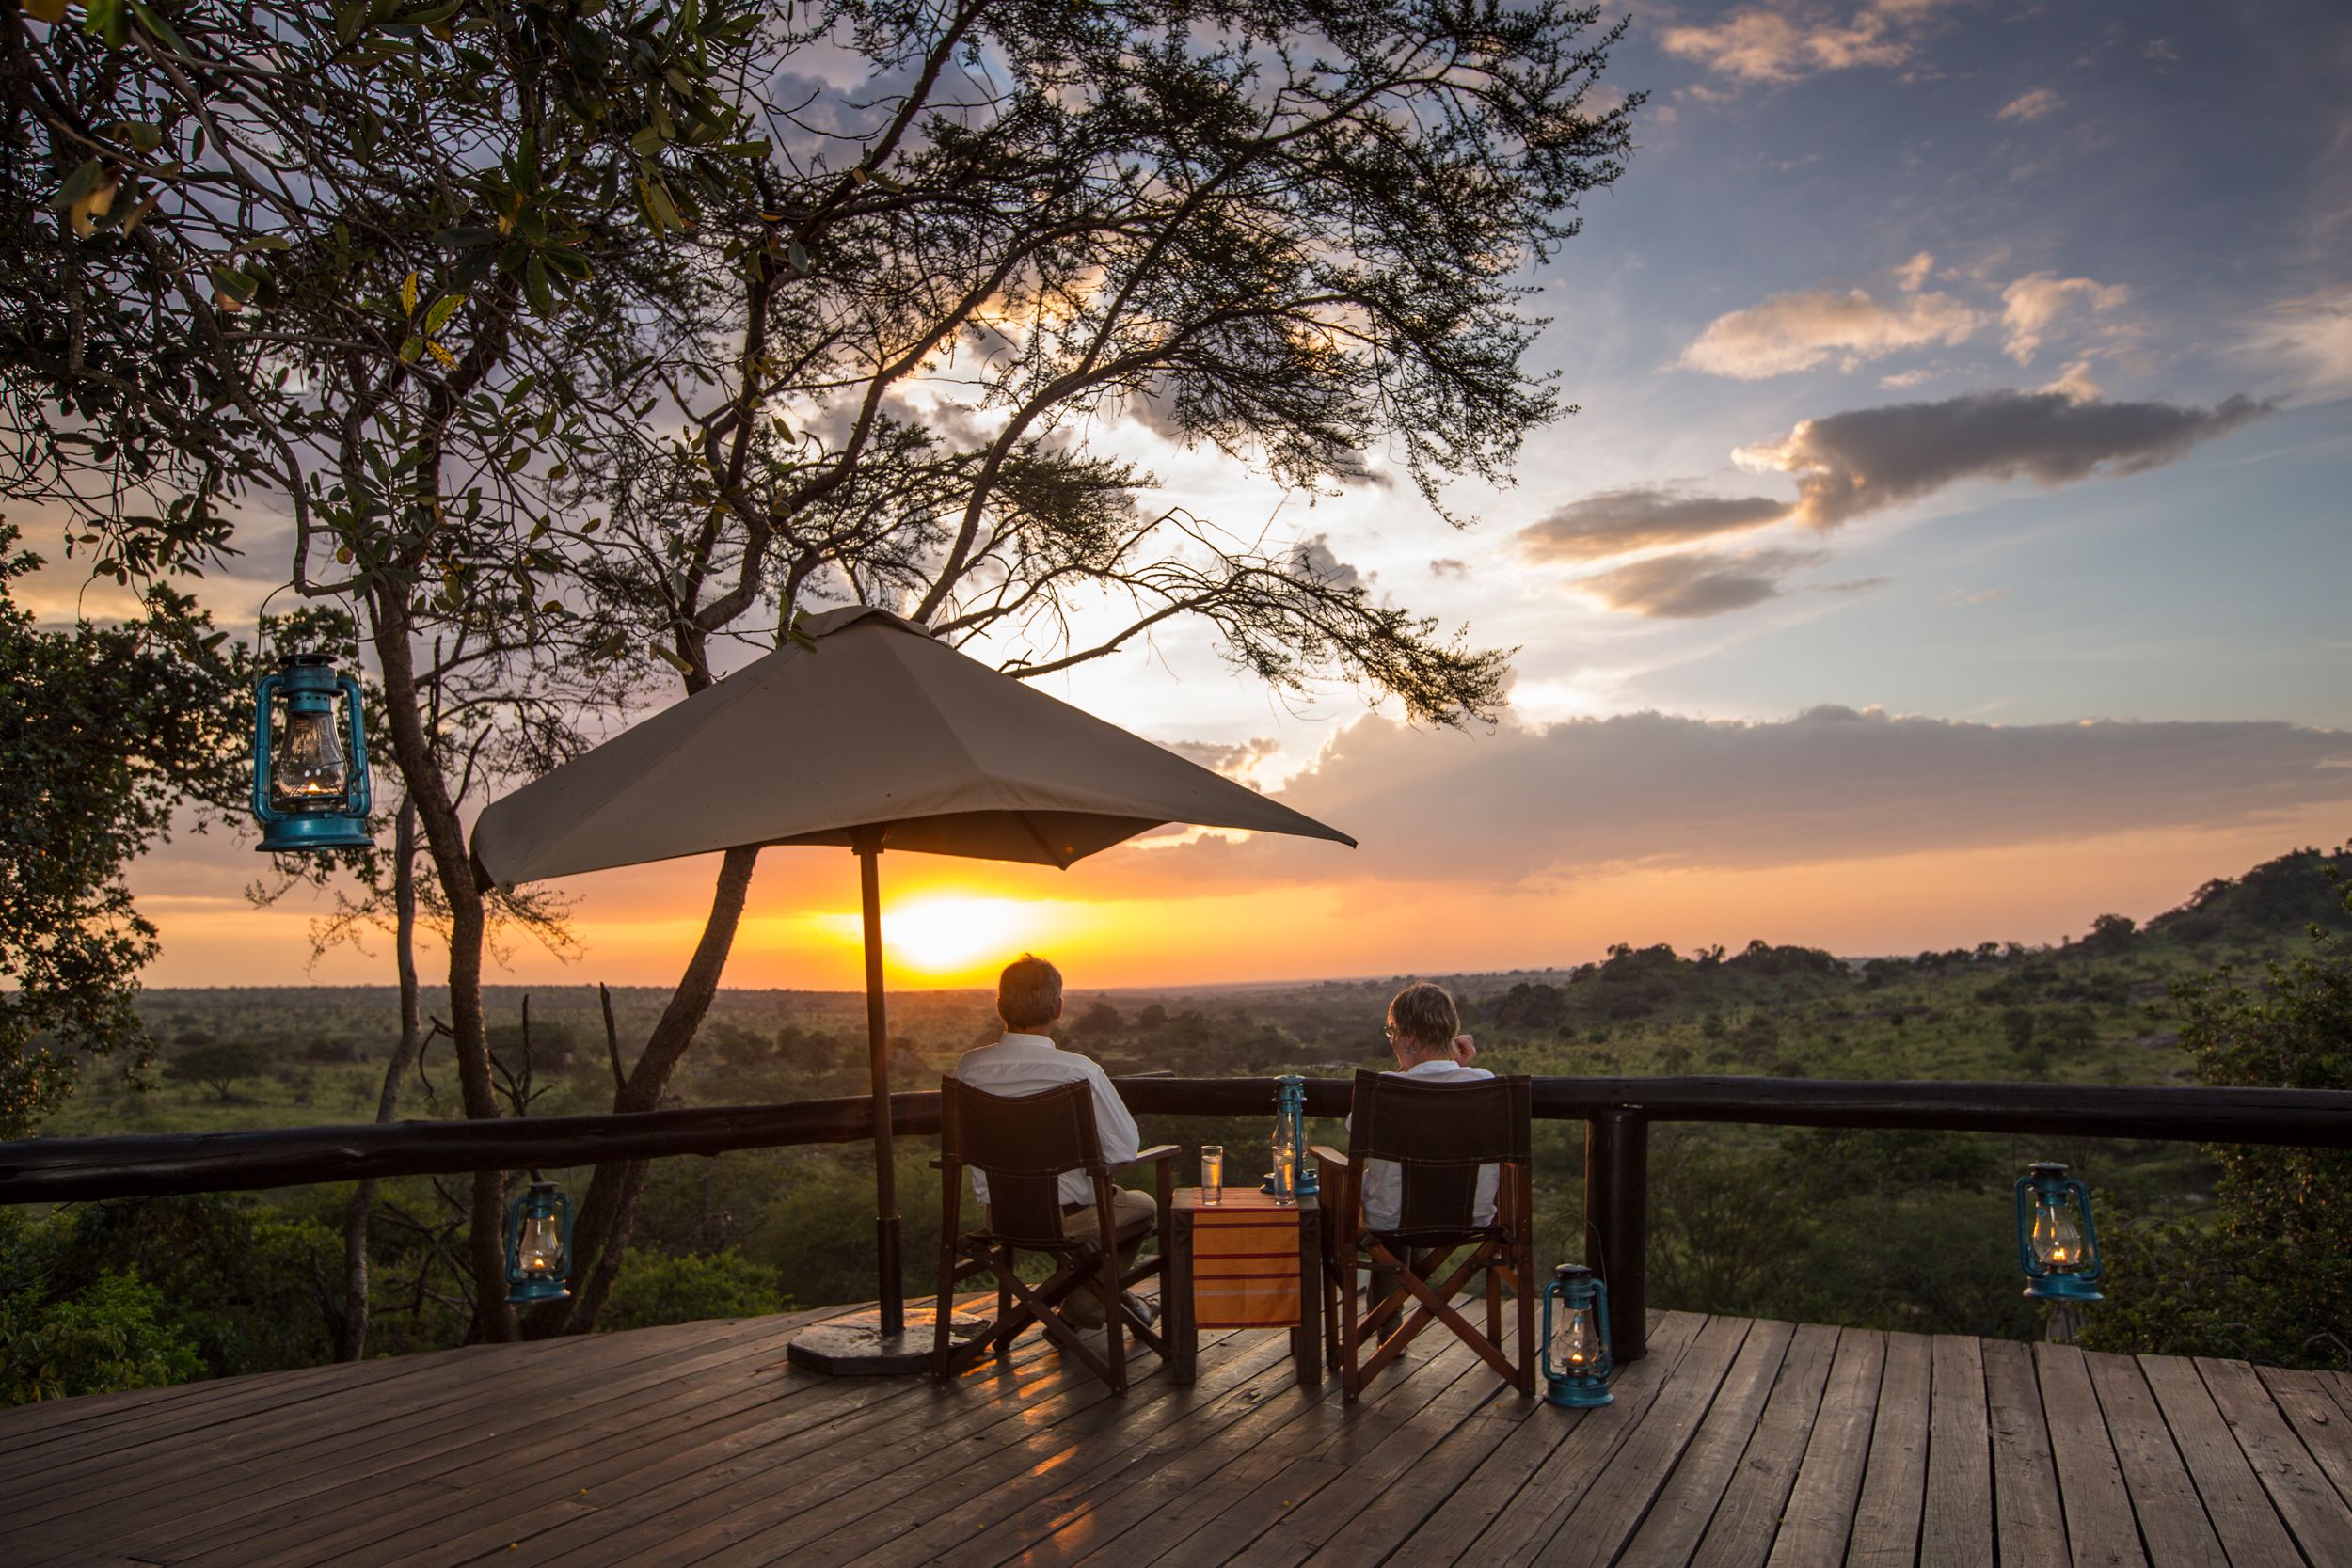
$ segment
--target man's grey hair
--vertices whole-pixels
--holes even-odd
[[[1041,1031],[1062,1012],[1064,980],[1059,971],[1050,962],[1026,953],[1003,970],[998,986],[997,1010],[1007,1029],[1017,1031]]]
[[[1388,1007],[1388,1020],[1401,1037],[1425,1048],[1437,1048],[1448,1045],[1460,1031],[1459,1014],[1452,997],[1444,988],[1430,982],[1413,982],[1396,994]]]

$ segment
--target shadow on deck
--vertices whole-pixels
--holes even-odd
[[[0,1564],[433,1565],[947,1564],[1445,1564],[1837,1565],[2352,1564],[2352,1379],[2219,1361],[2087,1355],[2071,1349],[1661,1313],[1648,1357],[1620,1374],[1614,1406],[1578,1414],[1518,1399],[1463,1353],[1433,1337],[1348,1410],[1332,1380],[1318,1399],[1295,1388],[1280,1332],[1204,1338],[1197,1386],[1180,1390],[1152,1370],[1120,1401],[1030,1339],[946,1390],[920,1380],[830,1380],[788,1368],[785,1341],[816,1313],[433,1354],[0,1411]]]

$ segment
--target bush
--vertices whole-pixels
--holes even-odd
[[[2209,1149],[2223,1169],[2212,1214],[2172,1224],[2112,1224],[2106,1230],[2107,1304],[2091,1318],[2083,1342],[2099,1349],[2238,1357],[2288,1367],[2352,1368],[2352,1153],[2337,1149],[2216,1145]],[[2260,990],[2243,989],[2225,966],[2211,977],[2173,988],[2183,1017],[2182,1039],[2207,1085],[2352,1089],[2352,936],[2317,927],[2307,957],[2269,964]],[[2339,904],[2352,915],[2352,890],[2338,887]]]
[[[671,1258],[634,1248],[628,1252],[619,1276],[596,1323],[599,1331],[615,1331],[710,1319],[763,1316],[784,1311],[775,1271],[749,1260],[732,1250]]]
[[[127,1274],[110,1272],[69,1299],[44,1305],[37,1291],[24,1291],[0,1299],[0,1405],[176,1384],[195,1378],[202,1370],[196,1348],[164,1321],[162,1292]]]

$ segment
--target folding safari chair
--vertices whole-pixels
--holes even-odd
[[[1114,1174],[1153,1165],[1159,1213],[1171,1210],[1174,1146],[1158,1146],[1126,1162],[1106,1164],[1101,1152],[1090,1087],[1082,1082],[1020,1097],[995,1096],[949,1077],[942,1079],[942,1155],[932,1165],[942,1171],[943,1215],[933,1374],[945,1380],[990,1350],[1001,1357],[1018,1335],[1034,1323],[1120,1394],[1127,1387],[1125,1332],[1166,1358],[1166,1340],[1123,1299],[1126,1289],[1163,1272],[1160,1257],[1141,1259],[1122,1275],[1119,1262],[1120,1246],[1153,1233],[1155,1221],[1140,1217],[1122,1227],[1109,1247],[1097,1235],[1066,1234],[1064,1221],[1087,1208],[1062,1202],[1058,1179],[1065,1172],[1083,1171],[1092,1184],[1095,1212],[1110,1216]],[[977,1275],[993,1275],[998,1289],[997,1317],[981,1335],[960,1347],[951,1346],[949,1316],[958,1284]],[[1099,1354],[1060,1314],[1065,1298],[1084,1289],[1104,1303],[1105,1352]],[[983,1227],[960,1233],[965,1168],[984,1174],[990,1195]],[[1032,1287],[1016,1273],[1016,1255],[1025,1251],[1047,1254],[1055,1263],[1049,1278]]]
[[[1535,1375],[1530,1078],[1523,1077],[1437,1084],[1359,1070],[1355,1078],[1348,1152],[1315,1147],[1326,1252],[1324,1331],[1328,1363],[1342,1371],[1345,1400],[1357,1401],[1365,1382],[1392,1361],[1433,1321],[1442,1322],[1522,1395],[1534,1394]],[[1396,1227],[1377,1232],[1365,1227],[1361,1207],[1363,1167],[1371,1160],[1391,1161],[1402,1169],[1402,1201]],[[1486,1323],[1483,1334],[1452,1305],[1467,1281],[1485,1273]],[[1397,1283],[1357,1315],[1355,1279],[1364,1260]],[[1500,1166],[1494,1219],[1481,1226],[1474,1213],[1481,1166]],[[1502,1303],[1506,1287],[1517,1301],[1516,1364],[1502,1347]],[[1393,1326],[1366,1358],[1359,1354],[1362,1341]]]

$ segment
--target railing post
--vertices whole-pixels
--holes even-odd
[[[1588,1120],[1584,1167],[1585,1261],[1607,1285],[1612,1335],[1611,1354],[1619,1366],[1640,1359],[1646,1352],[1646,1168],[1647,1121],[1639,1112],[1611,1111]]]

